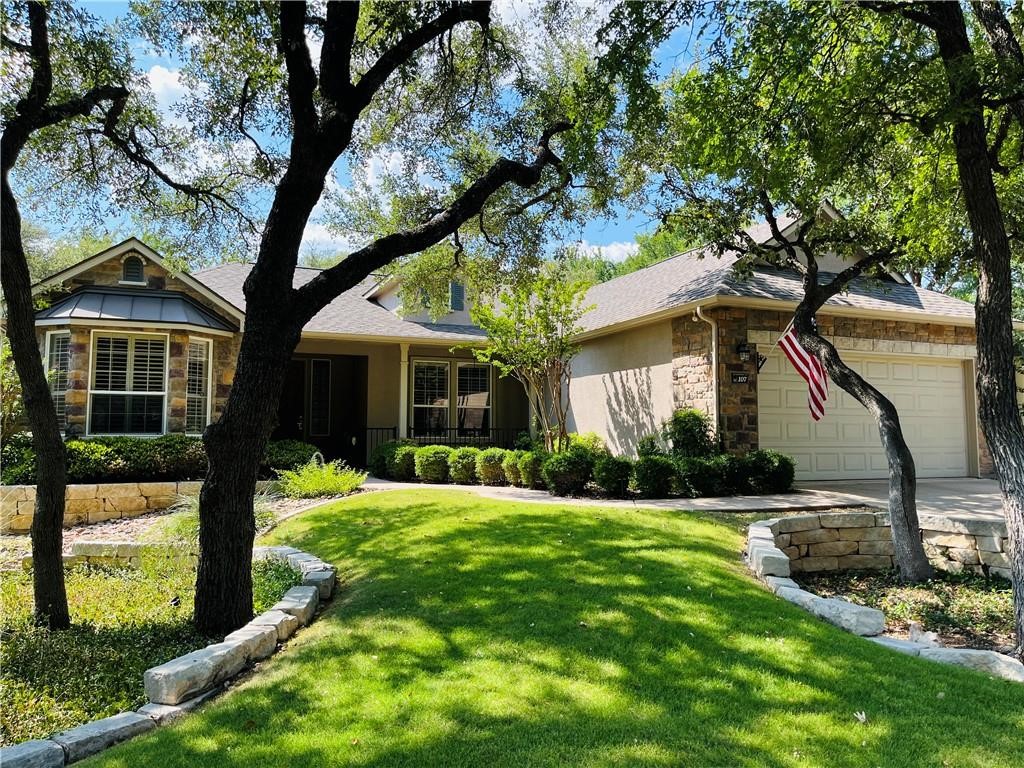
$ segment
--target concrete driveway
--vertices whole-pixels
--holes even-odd
[[[917,502],[919,514],[964,514],[981,518],[1003,519],[1002,507],[998,484],[995,480],[972,478],[945,478],[941,479],[922,479],[918,481]],[[888,507],[888,482],[884,480],[863,480],[859,481],[835,481],[802,483],[798,485],[801,489],[827,494],[872,506]]]

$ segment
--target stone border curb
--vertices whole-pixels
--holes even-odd
[[[803,608],[813,615],[850,632],[862,636],[888,649],[937,662],[967,667],[1003,679],[1024,683],[1024,663],[994,651],[937,647],[934,643],[905,640],[884,635],[885,619],[881,611],[836,598],[824,598],[804,590],[791,578],[791,556],[778,547],[780,536],[789,544],[794,533],[843,528],[861,530],[868,528],[866,517],[877,517],[876,525],[888,525],[888,515],[883,513],[835,512],[770,519],[754,522],[748,528],[746,561],[750,569],[777,596]],[[958,521],[950,521],[950,530],[957,530]],[[855,568],[862,564],[854,559],[849,566]],[[830,570],[845,570],[834,565]]]
[[[311,622],[322,600],[329,600],[336,586],[336,568],[311,554],[288,546],[253,547],[253,560],[269,559],[287,564],[302,576],[302,585],[289,589],[272,609],[256,617],[220,642],[181,656],[145,671],[142,682],[149,702],[134,712],[125,712],[78,726],[43,740],[33,740],[0,749],[0,764],[5,768],[55,768],[76,762],[154,728],[173,723],[222,691],[225,683],[256,662],[267,658],[278,650],[278,643],[287,640],[295,631]],[[137,565],[142,545],[130,542],[76,542],[77,556],[104,558],[107,563],[116,560],[128,565]]]

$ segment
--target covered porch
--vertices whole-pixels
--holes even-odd
[[[365,466],[371,451],[381,443],[403,437],[427,444],[512,447],[518,434],[529,429],[528,404],[520,383],[500,376],[494,367],[476,362],[468,349],[452,348],[452,342],[438,343],[352,340],[304,336],[295,352],[286,375],[273,439],[299,439],[316,445],[328,459],[341,459],[354,466]]]

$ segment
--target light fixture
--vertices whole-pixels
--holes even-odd
[[[735,348],[741,362],[746,362],[750,360],[751,356],[751,351],[749,345],[746,343],[741,343]]]

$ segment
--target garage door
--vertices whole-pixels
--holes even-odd
[[[796,458],[798,480],[887,478],[887,466],[874,420],[856,400],[832,383],[825,417],[815,424],[810,418],[807,406],[807,387],[778,348],[766,360],[758,378],[759,438],[761,447],[778,450]],[[967,475],[966,403],[963,366],[959,361],[843,356],[848,364],[892,400],[898,410],[904,434],[914,456],[919,477],[954,477]]]

